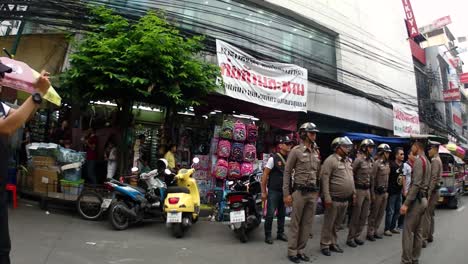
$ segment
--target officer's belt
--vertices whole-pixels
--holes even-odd
[[[297,190],[303,192],[317,192],[320,190],[315,186],[317,185],[306,185],[294,184],[294,190]]]
[[[337,202],[347,202],[349,201],[351,197],[345,198],[332,197],[332,201]]]
[[[383,194],[387,193],[388,188],[385,186],[378,186],[380,187],[375,187],[374,190],[375,193],[378,194],[382,195]]]
[[[370,185],[368,184],[357,184],[356,182],[355,187],[357,189],[364,190],[368,190],[370,189]]]

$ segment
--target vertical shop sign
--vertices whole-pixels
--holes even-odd
[[[410,1],[411,0],[402,0],[403,5],[406,17],[406,22],[407,28],[409,35],[410,38],[414,38],[415,36],[419,35],[419,32],[414,15]]]
[[[399,136],[408,136],[412,134],[420,134],[420,126],[419,115],[416,109],[411,108],[397,103],[392,103],[393,107],[393,117],[394,135]]]
[[[241,100],[276,109],[295,112],[307,112],[307,107],[308,84],[307,75],[307,70],[296,65],[259,60],[239,49],[223,41],[217,40],[217,56],[223,80],[226,95]]]

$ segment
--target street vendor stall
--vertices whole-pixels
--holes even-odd
[[[48,201],[65,202],[75,202],[84,185],[84,181],[81,177],[81,169],[85,159],[85,153],[79,152],[61,147],[59,145],[51,143],[33,143],[26,146],[29,160],[26,174],[22,174],[19,180],[19,184],[20,192],[41,198],[41,207],[46,209]]]

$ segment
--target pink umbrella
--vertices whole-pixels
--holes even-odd
[[[0,62],[12,69],[10,73],[6,72],[4,75],[4,78],[0,78],[0,85],[23,91],[31,94],[35,92],[34,84],[36,80],[40,75],[40,74],[25,63],[20,61],[14,60],[7,57],[0,57]],[[61,99],[53,87],[50,86],[48,92],[43,98],[59,106],[61,105]]]
[[[11,68],[13,72],[5,74],[4,78],[0,79],[0,84],[15,89],[24,91],[30,93],[34,93],[35,89],[33,85],[36,79],[33,74],[33,70],[29,66],[23,62],[14,60],[6,57],[0,57],[0,62]]]

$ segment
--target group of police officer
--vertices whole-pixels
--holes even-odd
[[[291,150],[283,144],[291,143],[288,137],[281,138],[279,142],[281,153],[277,158],[273,158],[272,165],[267,170],[262,186],[264,200],[270,201],[269,186],[277,186],[282,173],[282,191],[284,206],[292,207],[289,237],[284,236],[284,213],[279,212],[285,208],[280,206],[278,201],[268,208],[267,219],[269,224],[265,226],[265,243],[272,244],[270,223],[276,210],[278,210],[278,239],[288,241],[288,258],[292,263],[309,262],[310,258],[304,252],[313,226],[317,202],[319,195],[325,207],[320,243],[322,255],[331,256],[331,252],[344,253],[337,243],[337,231],[344,220],[348,206],[352,206],[347,245],[353,248],[364,245],[361,235],[367,220],[367,240],[372,241],[383,238],[377,231],[383,219],[388,196],[387,190],[390,171],[389,158],[392,148],[387,144],[379,144],[375,159],[372,155],[376,144],[370,139],[363,140],[359,147],[359,154],[353,162],[349,157],[353,149],[353,142],[347,137],[334,138],[331,145],[333,152],[322,164],[317,144],[315,143],[318,130],[315,124],[309,122],[302,125],[298,131],[302,142]],[[411,183],[405,201],[401,207],[400,213],[405,216],[402,240],[403,251],[400,263],[418,263],[422,246],[433,241],[434,223],[434,210],[438,197],[438,188],[442,167],[442,163],[438,155],[439,143],[422,138],[412,140],[411,152],[415,158]],[[430,162],[425,153],[425,148],[429,148]],[[273,193],[276,197],[280,191],[277,187]]]

